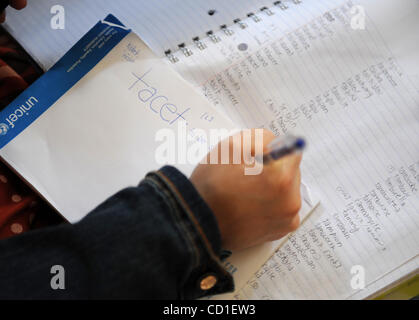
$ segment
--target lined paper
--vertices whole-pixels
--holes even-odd
[[[192,42],[192,38],[196,36],[203,36],[208,30],[217,29],[223,24],[231,24],[235,18],[240,18],[252,11],[257,11],[263,6],[269,5],[273,2],[266,0],[237,0],[233,1],[215,0],[198,1],[192,0],[175,1],[169,0],[150,1],[144,0],[126,0],[122,1],[104,0],[73,0],[69,1],[61,0],[37,0],[28,2],[27,8],[18,12],[12,9],[7,8],[7,19],[5,27],[12,35],[28,52],[44,70],[48,69],[76,43],[95,23],[111,13],[140,36],[145,43],[159,56],[163,56],[166,49],[177,49],[178,44]],[[62,5],[65,10],[65,30],[53,30],[49,24],[53,16],[50,11],[53,5]],[[215,14],[211,16],[207,12],[212,9],[216,10]]]
[[[417,143],[419,135],[419,73],[417,59],[419,48],[418,28],[419,4],[414,0],[362,0],[358,1],[306,0],[300,5],[290,4],[288,11],[273,7],[274,16],[259,12],[260,23],[247,18],[248,28],[242,30],[238,25],[231,25],[232,37],[216,31],[222,41],[216,44],[204,37],[207,49],[201,50],[192,45],[188,47],[193,53],[189,58],[177,51],[180,62],[172,65],[182,76],[201,90],[216,108],[242,127],[266,127],[278,134],[290,132],[306,136],[309,144],[302,166],[303,179],[320,194],[322,202],[319,209],[272,257],[233,298],[239,299],[364,298],[393,281],[418,268],[419,238],[419,152]],[[174,7],[166,1],[160,1],[161,6],[143,1],[126,1],[115,4],[110,1],[75,1],[67,8],[68,28],[64,33],[49,28],[49,7],[61,1],[38,0],[29,2],[29,10],[16,14],[8,12],[7,28],[46,70],[96,21],[111,12],[136,31],[160,57],[164,51],[231,20],[268,3],[261,1],[241,1],[239,6],[233,1],[212,1],[223,8],[222,13],[211,18],[206,14],[208,2],[186,1]],[[352,30],[350,7],[359,3],[367,10],[366,30]],[[367,289],[361,290],[351,288],[351,267],[358,264],[365,268]]]
[[[309,146],[302,165],[303,179],[320,194],[321,204],[312,217],[296,232],[234,297],[238,299],[363,298],[394,280],[395,274],[401,276],[418,268],[419,238],[419,90],[417,54],[419,50],[419,40],[417,32],[419,25],[419,3],[415,1],[396,2],[391,0],[359,1],[366,13],[366,30],[353,30],[350,25],[353,17],[351,13],[353,2],[318,0],[296,5],[285,11],[275,8],[273,16],[261,16],[262,22],[247,21],[249,28],[242,30],[237,26],[232,27],[233,35],[217,34],[222,40],[218,43],[205,42],[209,48],[201,51],[191,46],[192,56],[184,57],[178,52],[179,62],[173,65],[182,76],[200,89],[218,110],[243,127],[266,127],[278,134],[291,132],[308,137]],[[365,269],[366,290],[351,288],[351,267],[360,265]]]
[[[239,293],[240,288],[244,286],[254,273],[259,270],[264,263],[285,243],[290,235],[289,235],[275,241],[269,242],[237,252],[233,252],[231,256],[224,261],[224,267],[234,276],[235,292],[224,295],[213,296],[214,299],[219,299],[230,298]],[[304,182],[302,182],[300,188],[302,203],[300,211],[299,210],[300,224],[302,225],[309,219],[319,205],[320,201],[317,195],[312,192]]]

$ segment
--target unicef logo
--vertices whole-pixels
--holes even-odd
[[[4,123],[0,123],[0,135],[5,135],[9,129],[8,125]]]

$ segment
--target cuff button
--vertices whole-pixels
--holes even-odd
[[[205,275],[200,282],[200,288],[205,291],[209,290],[214,287],[218,280],[216,276],[214,275]]]

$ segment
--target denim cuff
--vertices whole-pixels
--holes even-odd
[[[188,299],[233,291],[234,289],[234,284],[232,276],[224,269],[222,261],[229,253],[222,249],[220,231],[215,217],[212,211],[189,180],[180,171],[170,166],[166,166],[157,171],[147,174],[146,179],[151,179],[163,189],[165,193],[175,205],[176,212],[181,218],[177,227],[179,231],[188,233],[189,244],[187,244],[194,257],[190,272],[184,285],[183,298]]]

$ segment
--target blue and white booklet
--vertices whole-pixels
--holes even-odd
[[[12,168],[66,219],[74,224],[107,198],[125,187],[136,185],[147,172],[157,169],[163,165],[157,157],[160,147],[166,163],[173,164],[188,176],[202,157],[202,152],[191,152],[186,148],[189,142],[201,144],[204,154],[225,135],[236,131],[236,126],[209,104],[208,100],[188,83],[164,60],[155,56],[137,35],[129,30],[113,16],[109,15],[106,19],[99,22],[47,72],[0,113],[0,157]],[[284,240],[233,254],[226,263],[230,271],[235,274],[236,287],[241,288]],[[310,201],[306,188],[302,185],[303,205],[300,213],[302,221],[317,205],[319,201]],[[211,129],[225,129],[217,141],[209,139]],[[171,157],[163,153],[175,150],[175,155]]]
[[[114,193],[128,186],[137,185],[145,174],[162,166],[155,158],[159,148],[164,142],[165,135],[170,134],[160,129],[172,129],[175,134],[184,127],[190,137],[196,135],[196,140],[204,137],[195,134],[199,129],[222,128],[233,129],[233,124],[213,109],[203,96],[199,94],[161,59],[156,57],[137,35],[124,26],[110,14],[106,19],[99,22],[47,72],[0,113],[0,156],[70,222],[76,222]],[[188,162],[186,150],[177,150],[181,146],[176,139],[174,163],[183,163],[178,167],[188,175],[194,165]]]

